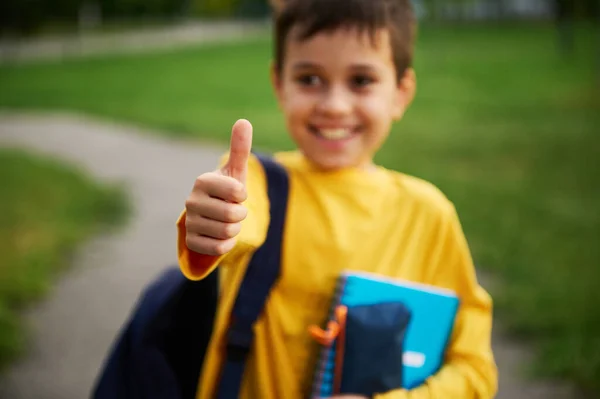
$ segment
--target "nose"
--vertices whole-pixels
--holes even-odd
[[[318,111],[324,115],[329,116],[339,116],[347,114],[352,110],[352,102],[351,95],[342,88],[340,87],[331,87],[322,93],[322,96],[318,104]]]

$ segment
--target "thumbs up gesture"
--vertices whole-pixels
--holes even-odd
[[[222,255],[228,252],[235,246],[236,238],[241,229],[241,222],[247,217],[247,209],[242,203],[247,198],[246,185],[247,166],[252,144],[252,125],[246,120],[237,120],[233,127],[228,161],[223,167],[215,171],[200,175],[196,180],[191,193],[185,203],[186,213],[186,244],[189,249],[197,253],[214,256]]]

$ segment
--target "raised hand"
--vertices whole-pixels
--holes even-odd
[[[241,223],[247,215],[247,209],[242,203],[247,199],[246,182],[247,170],[252,144],[252,125],[247,120],[241,119],[234,124],[232,131],[228,161],[223,167],[215,171],[202,174],[196,180],[191,193],[185,203],[186,213],[186,244],[189,249],[200,254],[216,256],[222,255],[228,252],[235,246],[236,238],[241,229]]]

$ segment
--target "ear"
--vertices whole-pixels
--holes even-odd
[[[412,102],[416,92],[416,75],[413,68],[407,68],[403,76],[398,80],[398,84],[396,90],[395,102],[393,112],[394,119],[399,120]]]
[[[270,67],[270,74],[271,82],[277,101],[281,106],[282,98],[282,78],[277,65],[275,61],[272,61]]]

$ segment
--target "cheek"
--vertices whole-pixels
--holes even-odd
[[[285,114],[288,119],[295,120],[307,117],[310,113],[314,105],[314,101],[311,96],[296,90],[294,91],[290,91],[285,95],[284,100],[283,109]]]
[[[390,122],[387,120],[391,119],[391,105],[387,100],[386,102],[386,97],[378,96],[374,96],[369,98],[364,99],[361,103],[361,107],[360,108],[364,118],[368,120],[370,124],[375,125],[386,125]]]

